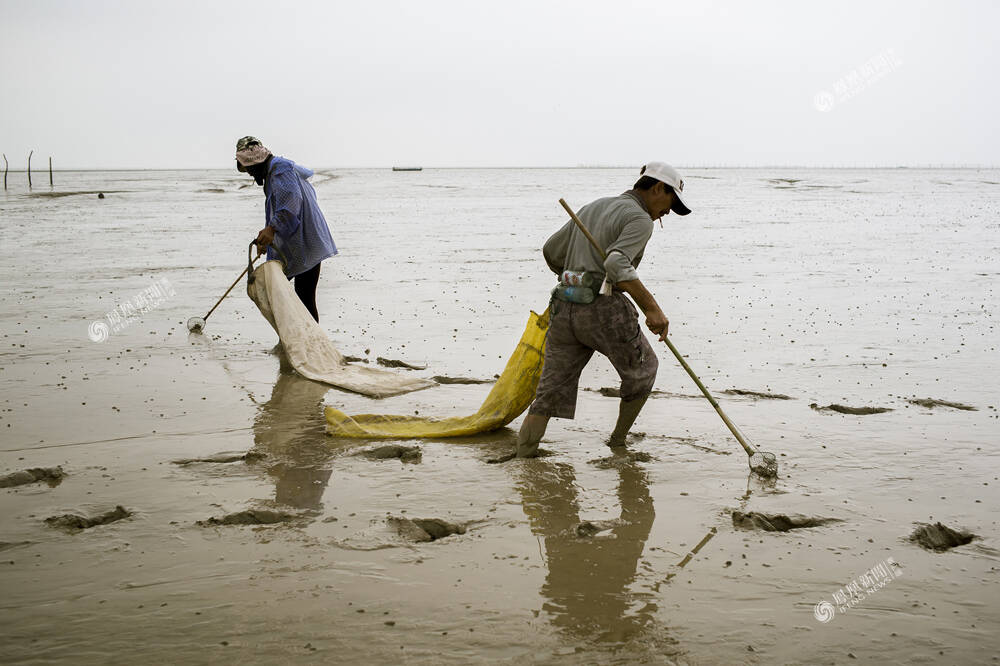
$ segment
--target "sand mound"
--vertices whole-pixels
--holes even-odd
[[[401,537],[418,542],[426,542],[435,541],[456,534],[465,534],[466,529],[465,525],[452,523],[444,520],[435,518],[423,519],[414,519],[392,516],[387,519],[387,524],[394,528]]]
[[[421,461],[422,457],[422,452],[420,448],[416,446],[390,445],[385,445],[373,449],[369,449],[358,452],[356,455],[363,456],[375,460],[398,459],[403,462],[416,463]]]
[[[823,407],[820,406],[816,403],[811,403],[810,407],[817,411],[832,411],[844,414],[859,415],[867,415],[883,413],[893,410],[891,408],[881,407],[853,407],[837,404],[833,404]]]
[[[978,411],[976,407],[957,402],[954,402],[929,398],[922,399],[909,399],[908,402],[915,405],[929,408],[942,407],[947,407],[960,410],[971,411]]]
[[[793,398],[787,395],[749,390],[735,388],[722,391],[723,394],[732,395],[744,396],[764,399],[783,400],[792,400]]]
[[[251,509],[219,517],[213,517],[203,521],[197,521],[196,525],[203,526],[232,525],[265,525],[274,524],[296,520],[298,516],[285,512],[263,509]]]
[[[119,505],[115,509],[92,517],[87,517],[76,514],[64,514],[50,517],[45,519],[45,523],[53,527],[74,531],[81,530],[118,521],[131,516],[132,512]]]
[[[496,379],[489,379],[487,380],[471,378],[459,377],[435,376],[430,379],[440,384],[486,384],[495,383]]]
[[[178,459],[171,461],[172,464],[185,465],[196,463],[226,463],[242,461],[253,462],[263,459],[267,455],[259,452],[252,451],[247,453],[231,452],[224,452],[218,453],[202,458],[192,458]]]
[[[958,546],[970,543],[977,536],[967,531],[957,531],[938,522],[934,524],[920,524],[910,536],[910,540],[916,543],[925,549],[937,552],[942,552]]]
[[[50,486],[57,485],[66,476],[61,467],[56,467],[52,468],[31,468],[2,476],[0,476],[0,488],[13,487],[43,481],[48,482]]]
[[[838,519],[797,516],[790,516],[783,514],[767,514],[755,512],[746,512],[734,511],[732,517],[734,528],[785,532],[796,529],[815,527],[836,522],[842,522]]]
[[[591,464],[600,469],[619,469],[624,466],[628,466],[638,462],[652,462],[654,459],[650,454],[639,451],[628,451],[627,453],[617,454],[603,458],[587,461]]]

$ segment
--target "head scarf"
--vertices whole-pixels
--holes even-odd
[[[238,140],[236,148],[237,169],[242,172],[248,167],[264,162],[272,154],[261,142],[258,138],[251,136],[245,136]]]

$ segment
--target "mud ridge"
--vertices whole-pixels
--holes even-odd
[[[722,391],[723,394],[732,395],[744,396],[764,399],[781,400],[792,400],[792,397],[784,394],[771,393],[767,392],[762,392],[735,388]]]
[[[60,466],[52,468],[31,468],[11,473],[0,477],[0,488],[14,487],[27,484],[44,481],[53,487],[59,484],[66,475]]]
[[[783,514],[767,514],[755,512],[747,512],[733,511],[732,518],[734,527],[745,529],[786,532],[795,529],[815,527],[838,522],[843,522],[839,519],[798,516],[790,516]]]
[[[355,455],[366,457],[374,460],[398,459],[405,463],[417,463],[421,461],[422,457],[422,452],[420,447],[414,446],[392,445],[384,445],[376,448],[364,450],[359,452]]]
[[[269,525],[297,520],[299,516],[285,512],[266,509],[250,509],[218,517],[214,517],[195,523],[200,526],[241,525]]]
[[[922,399],[908,399],[908,403],[928,408],[934,408],[939,406],[968,411],[979,411],[976,407],[957,402],[948,401],[930,398],[926,398]]]
[[[928,550],[936,552],[943,552],[952,548],[970,543],[977,536],[969,532],[950,528],[937,521],[935,524],[920,524],[909,537],[911,541]]]
[[[808,406],[817,411],[832,411],[844,414],[861,415],[867,415],[883,413],[893,411],[892,408],[880,407],[853,407],[837,404],[833,404],[823,407],[820,406],[816,403],[812,403]]]
[[[426,542],[435,541],[453,535],[466,533],[466,526],[435,518],[423,519],[413,519],[402,517],[390,516],[386,521],[388,525],[394,529],[402,537],[409,540],[419,542]]]
[[[74,531],[92,528],[93,527],[107,524],[130,517],[134,513],[119,505],[114,508],[116,509],[92,517],[88,517],[75,514],[64,514],[47,518],[43,521],[52,527]]]
[[[487,380],[471,378],[440,376],[435,376],[430,379],[440,384],[488,384],[495,383],[495,379],[489,379]]]
[[[427,365],[419,366],[415,365],[399,360],[391,359],[387,359],[383,357],[377,357],[376,362],[380,365],[391,368],[402,368],[410,370],[423,370],[427,368]]]
[[[237,453],[223,452],[200,458],[189,458],[172,460],[171,463],[178,465],[187,465],[195,463],[228,463],[242,461],[250,463],[266,458],[266,454],[253,451],[243,453]]]

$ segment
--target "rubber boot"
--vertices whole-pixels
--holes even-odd
[[[528,414],[524,420],[518,435],[517,446],[517,457],[522,458],[536,457],[540,440],[544,435],[549,418],[548,416]]]
[[[629,401],[620,401],[619,414],[615,427],[607,443],[608,447],[624,447],[626,444],[626,437],[630,429],[648,398],[648,395]]]

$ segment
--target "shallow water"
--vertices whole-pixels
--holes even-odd
[[[190,336],[183,322],[206,312],[246,265],[246,246],[262,225],[263,194],[243,176],[222,171],[57,173],[55,191],[10,189],[1,199],[4,292],[0,296],[0,473],[61,464],[68,475],[59,485],[33,484],[4,490],[0,534],[2,653],[5,661],[87,663],[266,661],[313,658],[376,663],[664,663],[792,663],[986,661],[1000,654],[997,567],[998,455],[996,289],[1000,272],[1000,172],[983,170],[745,170],[688,170],[691,217],[668,216],[651,240],[640,274],[671,319],[671,338],[751,442],[778,455],[781,477],[772,485],[748,478],[745,454],[665,348],[654,395],[639,418],[634,448],[652,459],[598,467],[618,403],[598,390],[618,385],[610,363],[596,358],[583,375],[575,421],[553,421],[542,445],[552,456],[495,466],[484,462],[512,447],[517,427],[477,437],[423,442],[419,464],[351,455],[373,443],[326,438],[321,405],[347,411],[450,416],[474,412],[490,386],[450,385],[378,401],[308,382],[281,368],[274,334],[239,286],[208,320],[204,336]],[[575,206],[629,187],[626,170],[334,170],[313,179],[342,255],[323,264],[318,300],[323,325],[344,354],[427,365],[418,375],[491,378],[502,370],[531,310],[544,310],[552,282],[538,248],[563,221],[558,197]],[[884,586],[820,623],[813,609],[889,558],[900,566]],[[781,533],[733,528],[732,510],[840,519],[839,523]],[[420,544],[405,541],[385,523],[389,515],[467,523],[466,534]],[[939,555],[907,540],[917,522],[939,522],[980,535],[974,542]],[[144,312],[95,343],[87,330],[156,283],[169,289]],[[300,515],[297,522],[259,527],[200,527],[196,522],[251,508],[271,508]],[[44,518],[68,512],[97,515],[118,505],[136,513],[127,519],[72,534],[46,526]],[[261,461],[175,465],[171,460],[254,449],[267,455]],[[810,409],[811,404],[892,408],[862,416]],[[594,537],[577,537],[576,524],[617,520]],[[926,398],[976,407],[976,411],[911,403]],[[791,401],[722,393],[729,389],[791,396]]]

